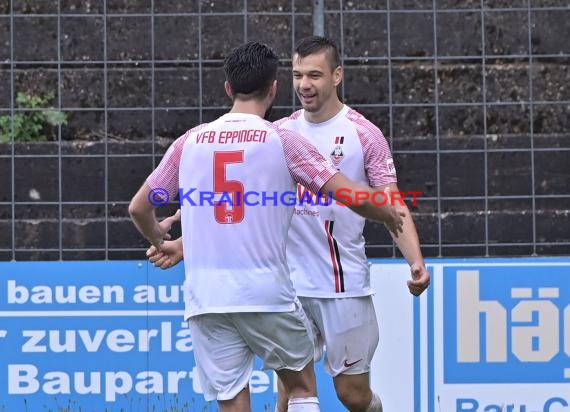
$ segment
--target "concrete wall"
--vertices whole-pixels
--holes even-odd
[[[566,254],[570,251],[570,119],[570,1],[532,0],[530,12],[527,1],[490,1],[476,2],[456,0],[436,0],[437,14],[431,1],[392,0],[386,1],[344,1],[341,14],[338,1],[326,1],[326,33],[343,45],[346,71],[342,97],[381,128],[393,148],[401,189],[424,192],[414,213],[426,256]],[[252,38],[271,44],[283,59],[275,118],[289,114],[296,106],[290,85],[289,58],[292,41],[312,33],[311,1],[295,1],[295,14],[290,0],[248,1],[248,15],[244,18],[242,1],[70,1],[20,1],[0,3],[0,115],[10,114],[16,91],[38,94],[55,93],[54,104],[69,114],[69,125],[49,131],[52,142],[29,144],[0,144],[0,259],[139,259],[144,243],[127,218],[126,204],[173,139],[197,123],[214,119],[228,108],[222,85],[221,60],[228,49]],[[391,256],[394,252],[385,230],[369,223],[366,232],[370,256]],[[167,214],[175,205],[159,212]]]

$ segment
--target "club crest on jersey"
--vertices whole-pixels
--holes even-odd
[[[344,154],[341,146],[344,142],[344,136],[336,136],[335,139],[335,145],[336,145],[331,153],[331,159],[333,163],[335,166],[339,164],[343,159],[344,158]]]

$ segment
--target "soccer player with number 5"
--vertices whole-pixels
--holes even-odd
[[[252,41],[230,51],[224,62],[226,92],[233,102],[230,112],[210,123],[197,126],[176,140],[129,204],[129,212],[137,228],[160,253],[166,246],[167,226],[158,222],[150,196],[155,188],[163,188],[169,193],[209,193],[230,194],[233,201],[194,206],[181,202],[182,238],[186,279],[184,283],[185,315],[192,333],[196,364],[206,400],[218,400],[221,411],[250,411],[249,380],[252,374],[255,354],[262,359],[265,367],[276,371],[288,394],[288,412],[319,411],[313,367],[314,346],[308,321],[295,294],[286,259],[286,244],[293,208],[284,204],[253,206],[237,201],[240,193],[251,191],[268,194],[294,192],[297,182],[315,193],[337,193],[341,189],[348,189],[353,194],[373,191],[367,186],[353,182],[335,168],[305,138],[293,131],[282,129],[263,119],[275,100],[278,57],[266,46]],[[340,199],[346,202],[349,208],[364,217],[383,222],[397,237],[401,232],[404,214],[390,205],[376,206],[369,200],[363,201]]]

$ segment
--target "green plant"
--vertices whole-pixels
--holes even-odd
[[[52,92],[44,96],[35,96],[19,92],[16,99],[17,107],[23,109],[36,109],[32,111],[17,112],[12,116],[6,115],[0,117],[0,143],[9,143],[13,135],[13,142],[47,141],[48,137],[49,127],[63,125],[67,124],[67,114],[54,109],[38,110],[39,109],[48,107],[54,97]]]

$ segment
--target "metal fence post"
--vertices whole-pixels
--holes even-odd
[[[324,22],[325,18],[324,13],[324,0],[313,0],[313,35],[324,36]]]

